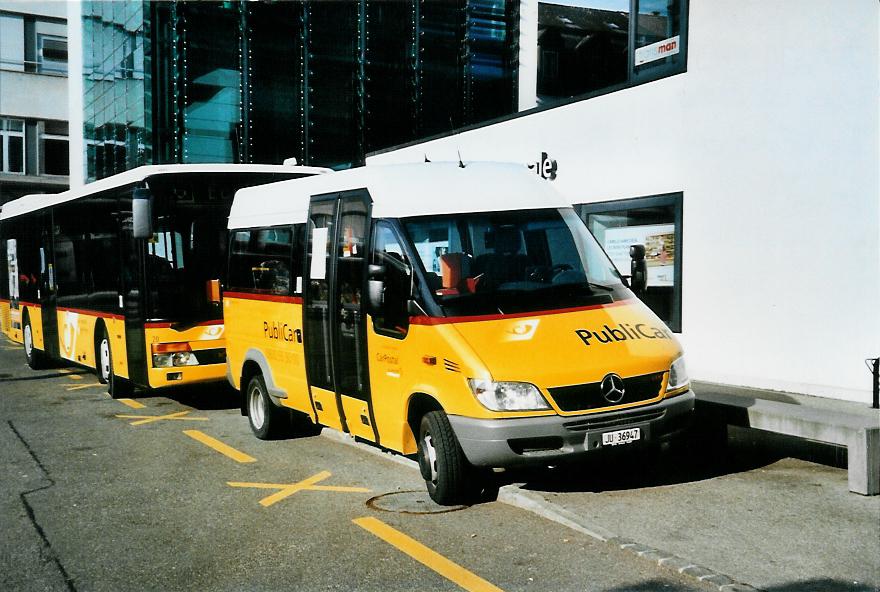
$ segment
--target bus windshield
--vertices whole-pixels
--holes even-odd
[[[437,303],[447,316],[460,316],[539,311],[607,303],[632,297],[612,263],[574,211],[569,208],[492,212],[416,217],[402,220],[420,261],[425,278]]]
[[[227,221],[234,194],[239,188],[294,178],[302,174],[259,173],[206,174],[176,174],[150,178],[148,182],[153,198],[153,237],[146,242],[145,264],[146,314],[148,319],[176,322],[185,324],[222,318],[222,314],[218,303],[210,302],[206,284],[211,280],[225,281],[225,265],[227,246]]]

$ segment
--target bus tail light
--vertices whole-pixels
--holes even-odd
[[[162,368],[188,366],[193,366],[199,364],[198,360],[188,343],[167,343],[163,344],[151,344],[153,367]]]

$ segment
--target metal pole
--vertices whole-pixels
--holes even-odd
[[[880,358],[875,358],[872,360],[873,364],[872,377],[873,375],[873,398],[872,407],[876,409],[880,409]]]

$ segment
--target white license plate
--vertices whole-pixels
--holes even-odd
[[[641,435],[640,428],[636,427],[636,428],[625,429],[611,432],[602,433],[602,446],[613,446],[627,444],[631,443],[640,439]]]

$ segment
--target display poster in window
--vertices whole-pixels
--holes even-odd
[[[647,287],[670,287],[674,286],[675,268],[675,224],[660,224],[658,225],[648,225],[607,228],[604,233],[603,247],[615,265],[621,273],[628,275],[631,268],[631,261],[629,253],[630,246],[636,244],[644,244],[646,253],[646,263],[648,274]]]
[[[17,239],[9,239],[7,242],[7,258],[8,280],[8,291],[11,299],[16,300],[19,298],[19,279],[17,253]]]
[[[309,279],[322,280],[326,279],[326,264],[327,248],[328,228],[312,228],[312,253]]]

